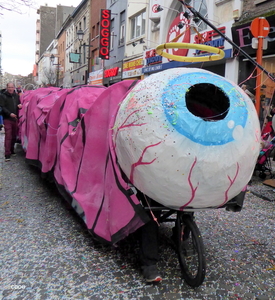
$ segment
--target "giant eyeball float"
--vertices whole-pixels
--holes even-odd
[[[121,103],[115,122],[113,139],[119,165],[132,184],[142,192],[162,205],[173,209],[219,207],[240,193],[250,180],[260,149],[260,127],[257,114],[251,99],[235,84],[218,75],[201,69],[191,68],[175,68],[151,75],[138,83]]]

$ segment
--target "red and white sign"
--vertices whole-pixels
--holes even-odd
[[[103,9],[101,9],[100,28],[100,32],[99,51],[99,57],[103,59],[108,60],[109,59],[110,43],[110,28],[111,20],[110,22],[111,14],[111,10]]]
[[[257,38],[261,37],[263,38],[268,36],[270,30],[270,26],[268,21],[263,17],[259,17],[255,19],[251,22],[250,30],[253,36]]]
[[[160,15],[162,11],[157,9],[159,8],[157,7],[161,7],[163,4],[163,0],[150,0],[150,5],[149,18],[152,19],[159,19],[160,17]]]

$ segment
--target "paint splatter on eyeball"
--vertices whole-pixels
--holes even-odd
[[[151,75],[137,84],[122,102],[116,118],[114,133],[114,142],[119,165],[132,183],[142,192],[161,204],[174,209],[216,207],[222,205],[240,193],[251,177],[260,149],[260,128],[257,114],[253,104],[248,96],[235,84],[216,74],[200,69],[176,68]]]

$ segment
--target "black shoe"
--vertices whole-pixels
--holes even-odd
[[[16,154],[13,150],[11,153],[11,156],[16,156]]]
[[[146,281],[146,282],[151,283],[157,283],[162,281],[162,277],[161,277],[160,273],[157,268],[156,265],[152,265],[148,266],[143,266],[142,268],[143,272],[142,272],[144,277]]]
[[[10,161],[10,155],[6,155],[5,157],[5,161]]]

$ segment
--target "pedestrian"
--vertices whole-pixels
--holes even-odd
[[[22,85],[18,85],[15,91],[16,91],[19,96],[21,96],[23,92],[23,90],[21,86]]]
[[[7,84],[6,89],[2,90],[0,94],[0,105],[2,108],[2,113],[4,121],[5,133],[5,140],[4,144],[5,150],[5,160],[9,162],[11,155],[15,155],[14,148],[17,136],[18,130],[18,113],[22,106],[20,102],[19,95],[15,91],[15,85],[11,82]]]

